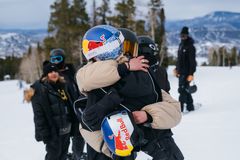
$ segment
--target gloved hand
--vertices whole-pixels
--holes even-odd
[[[86,108],[83,112],[83,117],[82,117],[85,124],[93,131],[99,130],[101,126],[102,121],[105,116],[112,112],[118,107],[122,100],[117,92],[114,88],[111,88],[107,94],[99,101],[95,104]]]
[[[189,75],[187,78],[187,81],[190,82],[194,79],[193,75]]]
[[[179,77],[179,74],[176,68],[173,70],[173,73],[175,77]]]

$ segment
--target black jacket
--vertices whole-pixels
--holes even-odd
[[[177,72],[181,75],[187,75],[185,76],[192,75],[193,75],[196,70],[196,58],[195,60],[196,54],[196,50],[193,44],[194,44],[194,40],[190,37],[187,37],[189,38],[183,41],[179,44],[178,55],[176,68]]]
[[[155,75],[152,77],[155,77],[155,81],[156,85],[160,86],[158,87],[160,88],[167,92],[168,94],[170,90],[170,84],[168,80],[168,75],[166,69],[163,67],[159,66],[159,63],[158,62],[150,66],[149,70],[152,75]]]
[[[75,79],[75,69],[73,65],[71,64],[64,64],[62,69],[59,70],[60,75],[63,76],[66,82],[66,86],[68,90],[68,92],[73,102],[79,98],[80,97],[80,93],[76,82]],[[72,135],[78,135],[79,133],[79,122],[76,115],[74,114],[72,118],[73,118],[72,129]],[[71,107],[73,107],[72,105]]]
[[[69,127],[71,127],[72,118],[73,112],[71,105],[72,105],[67,91],[64,84],[53,84],[36,81],[31,87],[35,89],[35,93],[32,99],[32,105],[34,114],[35,132],[35,137],[37,141],[42,141],[46,142],[51,139],[62,134],[66,134],[70,133],[69,131]],[[62,94],[61,94],[56,90],[60,90]]]
[[[98,115],[98,116],[102,116],[101,112],[104,112],[104,116],[100,117],[99,122],[99,126],[96,128],[90,128],[94,130],[99,130],[101,122],[106,115],[114,111],[123,109],[123,107],[119,105],[120,103],[127,107],[130,111],[134,111],[139,110],[145,106],[162,100],[161,95],[161,90],[155,85],[154,80],[155,78],[148,73],[140,71],[131,72],[120,80],[117,83],[110,87],[109,87],[103,89],[108,93],[104,93],[101,89],[97,89],[89,92],[88,95],[87,107],[84,111],[91,109],[95,109]],[[172,134],[171,130],[157,130],[141,125],[138,126],[143,130],[145,138],[150,142],[155,139],[160,137],[171,136]],[[89,129],[86,125],[85,127],[86,122],[82,124],[85,129]],[[82,120],[84,121],[84,115]]]
[[[80,92],[79,92],[77,84],[75,80],[75,70],[73,65],[71,64],[65,64],[63,68],[59,70],[60,75],[63,76],[66,81],[66,83],[67,87],[70,92],[71,93],[69,93],[73,100],[75,100],[79,98],[80,94]]]

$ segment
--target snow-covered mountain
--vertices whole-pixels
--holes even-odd
[[[166,25],[167,35],[167,39],[169,46],[169,52],[174,55],[176,54],[177,46],[179,43],[179,34],[183,26],[188,26],[190,29],[190,34],[194,39],[196,43],[196,47],[197,49],[198,55],[206,55],[209,47],[218,46],[225,46],[231,48],[234,46],[239,47],[240,39],[240,13],[229,12],[223,11],[216,11],[218,12],[213,12],[202,17],[198,17],[193,19],[176,21],[167,22]]]
[[[205,16],[187,20],[171,21],[167,21],[166,23],[167,37],[169,53],[173,55],[176,55],[179,42],[180,42],[179,35],[180,30],[184,26],[188,26],[190,29],[190,34],[194,39],[196,43],[197,53],[198,56],[206,57],[208,53],[208,48],[216,46],[225,46],[231,48],[235,46],[239,48],[240,40],[240,13],[229,12],[223,11],[216,11],[218,12],[213,12]],[[0,30],[0,58],[6,56],[12,55],[17,56],[22,56],[23,53],[27,51],[29,45],[36,43],[43,40],[47,33],[46,29],[34,30]]]
[[[46,30],[42,29],[38,30],[0,30],[0,59],[1,57],[10,56],[14,56],[19,57],[23,55],[28,49],[30,45],[34,45],[38,42],[41,42],[43,39],[47,34]]]

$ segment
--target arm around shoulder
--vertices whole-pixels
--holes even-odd
[[[91,90],[103,87],[109,86],[113,84],[119,80],[120,78],[117,68],[118,64],[115,60],[108,60],[106,61],[98,61],[93,63],[89,63],[78,70],[76,76],[77,83],[79,88],[80,92],[84,93],[85,92],[91,91]]]
[[[141,109],[145,111],[152,117],[153,120],[151,124],[151,127],[155,129],[169,129],[175,127],[181,120],[182,116],[180,107],[180,103],[169,95],[168,93],[162,90],[162,100],[163,101],[152,104],[146,106]]]

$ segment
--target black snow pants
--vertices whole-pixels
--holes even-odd
[[[45,157],[45,160],[65,160],[67,159],[67,155],[70,142],[70,134],[64,134],[66,135],[62,135],[58,137],[54,137],[53,139],[46,143],[46,149],[47,153]]]
[[[142,150],[152,157],[153,157],[153,160],[183,160],[184,158],[183,154],[182,153],[176,144],[173,138],[170,136],[171,137],[160,138],[162,139],[154,140],[154,141],[149,143],[147,146],[142,148]]]
[[[185,110],[184,109],[184,104],[186,104],[187,110],[190,111],[194,110],[193,101],[192,95],[185,90],[189,87],[190,83],[190,82],[187,81],[187,76],[183,75],[180,75],[179,80],[179,86],[178,91],[180,95],[179,96],[179,101],[181,104],[181,111]]]

